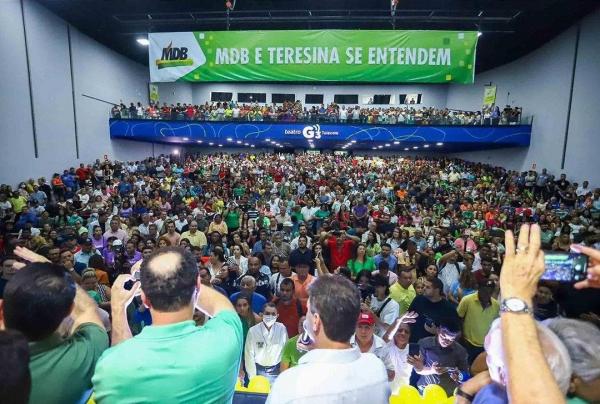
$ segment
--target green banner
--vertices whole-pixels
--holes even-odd
[[[263,82],[268,81],[311,81],[427,83],[473,83],[477,38],[477,32],[442,31],[324,30],[299,30],[295,31],[240,31],[153,33],[149,34],[150,45],[149,54],[151,82],[169,82],[178,81],[201,82],[247,81]]]

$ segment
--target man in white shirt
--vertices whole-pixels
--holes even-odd
[[[299,235],[290,242],[290,246],[292,250],[295,250],[299,248],[299,236],[303,236],[307,238],[307,243],[306,248],[311,248],[311,239],[308,235],[308,229],[306,225],[304,224],[300,224],[298,228],[299,234]]]
[[[318,208],[314,207],[312,199],[308,199],[306,202],[306,206],[302,207],[301,212],[304,221],[307,225],[311,225],[310,224],[314,218],[314,214],[317,212]]]
[[[372,313],[366,312],[359,315],[355,333],[350,340],[351,346],[359,348],[362,353],[372,353],[380,359],[386,368],[388,376],[388,380],[391,381],[394,379],[394,374],[393,365],[388,355],[385,341],[380,337],[374,334],[375,326],[375,319]]]
[[[397,395],[401,387],[410,384],[410,378],[413,368],[414,359],[409,356],[410,351],[409,342],[411,331],[409,324],[401,323],[394,334],[390,336],[390,340],[385,347],[387,356],[393,367],[394,373],[394,377],[391,383],[391,390],[393,395]],[[418,345],[414,343],[416,350],[412,353],[418,356]]]
[[[286,327],[281,323],[277,322],[278,313],[275,303],[266,303],[263,310],[263,321],[249,329],[245,345],[244,354],[246,373],[250,380],[257,375],[265,376],[272,384],[278,376],[283,349],[288,337]]]
[[[388,327],[394,323],[399,316],[400,310],[399,304],[389,296],[389,283],[387,279],[381,275],[375,275],[373,278],[373,284],[375,291],[370,301],[370,305],[364,304],[363,307],[363,312],[370,312],[374,317],[376,324],[375,332],[378,336],[383,337],[387,331]]]
[[[138,227],[139,232],[142,237],[147,237],[149,234],[149,228],[151,224],[152,224],[150,220],[151,218],[149,214],[148,213],[144,213],[143,215],[142,213],[142,222]]]
[[[355,331],[356,321],[360,313],[360,293],[352,281],[340,276],[323,276],[314,281],[309,291],[305,329],[311,340],[309,344],[310,351],[300,358],[298,365],[283,372],[272,386],[267,402],[268,404],[309,402],[313,404],[327,404],[360,403],[385,404],[389,402],[390,390],[387,373],[383,364],[376,356],[370,353],[361,353],[359,349],[350,346],[350,340]]]

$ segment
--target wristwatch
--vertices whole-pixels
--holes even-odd
[[[531,313],[530,309],[526,302],[521,299],[513,297],[509,297],[511,298],[501,299],[500,312],[521,313],[527,313],[527,314]]]

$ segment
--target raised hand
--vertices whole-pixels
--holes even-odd
[[[28,249],[28,248],[17,246],[14,251],[14,254],[27,261],[33,263],[38,263],[51,262],[47,258]]]

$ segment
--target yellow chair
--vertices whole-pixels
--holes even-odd
[[[247,391],[255,393],[261,393],[268,394],[270,391],[270,385],[269,381],[266,377],[262,376],[256,376],[249,380]]]
[[[438,385],[429,385],[424,388],[423,394],[423,404],[445,404],[448,398],[446,393],[444,389]]]
[[[398,395],[390,397],[390,404],[419,404],[423,401],[418,391],[415,387],[409,385],[405,385],[400,388]]]

